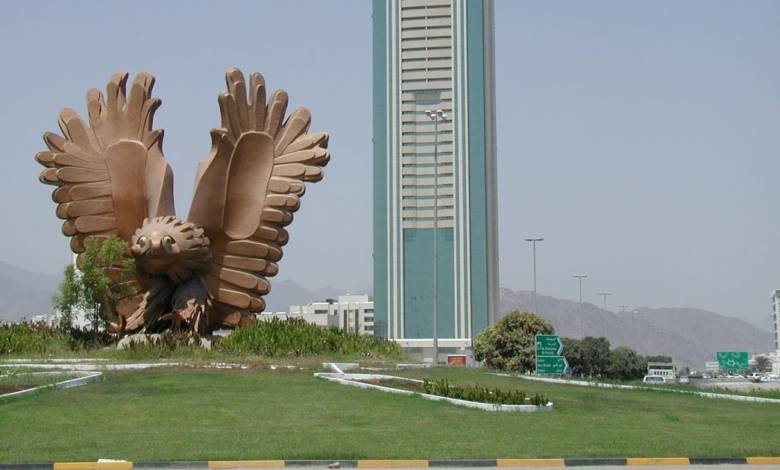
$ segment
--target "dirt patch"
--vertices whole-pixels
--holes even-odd
[[[378,385],[421,393],[424,392],[423,383],[400,379],[371,378],[372,379],[359,379],[360,382],[368,383]]]
[[[0,395],[11,393],[35,387],[35,385],[14,385],[0,384]]]

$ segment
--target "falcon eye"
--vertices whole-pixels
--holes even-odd
[[[137,241],[137,245],[142,248],[144,248],[147,246],[148,240],[146,236],[140,236]]]
[[[170,247],[176,243],[174,239],[170,236],[168,235],[163,237],[162,241],[165,246]]]

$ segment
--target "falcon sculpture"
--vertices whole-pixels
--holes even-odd
[[[151,94],[155,79],[147,73],[137,74],[126,94],[127,73],[115,73],[108,83],[105,98],[97,88],[87,91],[88,126],[72,109],[65,109],[58,115],[62,136],[48,132],[43,136],[48,150],[36,154],[36,160],[45,167],[39,181],[58,187],[52,193],[57,216],[63,220],[62,233],[70,238],[70,247],[76,255],[85,252],[85,239],[116,236],[129,243],[129,256],[135,257],[136,271],[132,280],[133,292],[118,305],[113,326],[119,332],[155,332],[179,326],[201,334],[223,327],[246,325],[266,306],[262,297],[270,291],[269,277],[276,275],[289,234],[284,228],[291,223],[305,191],[305,183],[320,181],[329,158],[327,132],[308,133],[312,114],[304,107],[287,114],[288,94],[279,89],[268,96],[264,76],[253,72],[248,83],[240,70],[233,68],[226,72],[227,91],[218,96],[222,127],[211,130],[211,149],[206,159],[199,164],[190,212],[185,218],[175,216],[173,192],[173,173],[162,152],[163,131],[153,128],[153,116],[162,102]]]

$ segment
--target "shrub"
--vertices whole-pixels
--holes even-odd
[[[572,375],[588,377],[602,377],[620,380],[631,380],[642,378],[646,371],[648,360],[632,349],[625,347],[620,347],[610,350],[609,341],[602,337],[598,338],[587,337],[582,340],[563,338],[563,353],[570,366]]]
[[[68,335],[58,329],[53,328],[41,323],[14,323],[12,324],[0,324],[0,355],[21,354],[51,354],[69,349],[68,340]]]
[[[537,394],[529,398],[524,392],[514,389],[506,390],[497,388],[491,389],[477,385],[469,384],[461,386],[452,386],[447,379],[431,380],[425,380],[423,383],[423,391],[428,394],[463,400],[487,403],[521,405],[525,404],[544,405],[549,401],[547,397],[542,395]]]
[[[398,344],[379,337],[358,335],[333,328],[324,329],[298,318],[285,320],[273,319],[269,321],[258,322],[238,328],[230,335],[217,343],[217,348],[228,353],[251,354],[272,357],[288,356],[293,357],[332,353],[339,354],[360,354],[367,356],[403,357],[403,350]]]
[[[532,313],[514,311],[500,320],[493,326],[489,327],[478,335],[475,350],[475,359],[482,361],[488,367],[500,370],[523,372],[533,371],[535,367],[535,335],[540,334],[552,334],[554,330],[551,323]]]

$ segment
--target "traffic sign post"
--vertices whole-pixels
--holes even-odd
[[[537,356],[559,356],[562,351],[563,346],[558,336],[554,335],[536,335],[536,352]]]
[[[745,370],[749,369],[749,361],[747,352],[717,352],[716,355],[720,370]]]
[[[537,374],[564,374],[568,365],[566,359],[562,356],[537,356],[536,361],[536,370]]]
[[[560,355],[562,351],[563,347],[559,337],[555,335],[536,335],[535,342],[536,374],[563,374],[568,367],[568,363],[564,357]]]

